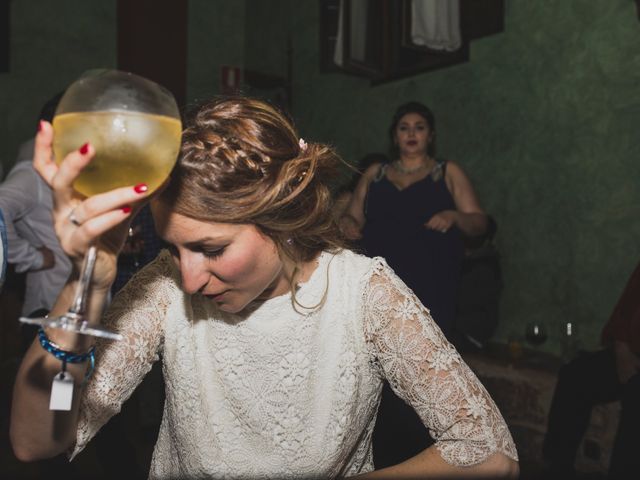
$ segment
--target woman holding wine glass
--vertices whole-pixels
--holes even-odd
[[[382,259],[370,259],[346,250],[333,219],[330,182],[341,162],[328,146],[303,141],[285,116],[263,102],[242,97],[211,101],[198,109],[184,131],[179,159],[167,185],[150,202],[157,230],[171,247],[135,276],[101,316],[102,302],[115,273],[116,258],[125,238],[131,211],[150,195],[130,185],[77,202],[71,189],[76,176],[92,161],[93,147],[70,153],[58,167],[50,159],[53,131],[46,122],[37,137],[35,166],[55,190],[56,222],[63,247],[77,261],[95,243],[99,253],[88,299],[88,321],[118,333],[123,341],[98,340],[95,346],[95,371],[81,387],[87,368],[82,364],[68,365],[79,391],[69,413],[53,413],[47,408],[48,382],[60,367],[38,343],[33,345],[21,367],[15,385],[11,430],[14,449],[19,458],[30,460],[66,451],[74,457],[109,418],[116,413],[157,359],[162,358],[166,389],[163,419],[153,456],[149,478],[308,478],[330,478],[360,475],[365,478],[444,476],[512,477],[517,474],[517,453],[505,422],[487,392],[440,331],[425,308]],[[403,463],[372,473],[371,434],[384,378],[413,406],[438,440],[435,445]],[[83,354],[94,341],[70,331],[54,337],[60,348]],[[55,309],[65,311],[71,302],[74,278],[62,293]]]

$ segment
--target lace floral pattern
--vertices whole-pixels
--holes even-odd
[[[380,374],[388,380],[394,392],[414,408],[436,441],[436,446],[444,460],[455,466],[471,466],[479,463],[495,452],[500,452],[517,461],[516,448],[505,422],[492,399],[452,345],[446,339],[431,317],[428,311],[405,285],[393,274],[385,263],[378,262],[373,271],[369,285],[364,294],[365,317],[364,326],[371,353],[376,359],[380,368]]]
[[[70,457],[73,458],[111,417],[119,412],[124,401],[129,398],[141,380],[151,369],[154,362],[158,360],[162,341],[162,319],[165,315],[168,299],[180,292],[171,276],[173,264],[170,256],[164,255],[155,262],[152,268],[144,269],[135,276],[135,280],[130,284],[137,287],[123,289],[114,299],[102,323],[125,336],[122,341],[98,340],[96,344],[96,361],[94,373],[82,395],[76,446]]]
[[[99,342],[96,371],[82,399],[75,455],[131,394],[158,356],[162,355],[166,394],[163,418],[151,465],[150,478],[330,478],[372,471],[371,436],[384,376],[388,378],[396,392],[412,404],[437,440],[437,447],[446,461],[456,465],[472,465],[499,451],[517,458],[509,432],[491,399],[412,294],[381,259],[370,259],[345,251],[334,256],[324,252],[313,275],[295,294],[302,305],[315,305],[330,283],[324,306],[304,314],[293,309],[289,295],[269,299],[242,316],[223,313],[200,295],[185,296],[179,288],[179,277],[169,255],[165,253],[143,271],[114,299],[105,323],[125,336],[123,342]]]

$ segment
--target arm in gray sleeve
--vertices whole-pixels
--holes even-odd
[[[23,218],[39,203],[39,193],[37,173],[31,167],[30,163],[20,162],[10,173],[5,181],[0,186],[0,209],[3,213],[5,222],[8,246],[7,258],[8,262],[14,264],[18,273],[41,268],[44,260],[42,253],[37,249],[43,245],[34,245],[19,235],[14,224]]]

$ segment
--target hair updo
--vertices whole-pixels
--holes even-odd
[[[341,161],[330,147],[320,144],[301,142],[289,119],[266,102],[244,97],[232,97],[212,101],[200,106],[186,123],[179,158],[168,185],[160,194],[159,200],[179,214],[201,221],[241,224],[253,224],[275,242],[280,251],[295,261],[310,261],[323,249],[334,250],[345,245],[332,216],[333,197],[329,185],[338,172]]]

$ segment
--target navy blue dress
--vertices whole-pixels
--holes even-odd
[[[433,172],[423,179],[401,190],[388,180],[383,167],[376,180],[370,184],[365,204],[366,221],[361,244],[366,255],[384,257],[400,278],[410,287],[425,306],[430,309],[433,318],[447,336],[452,332],[455,316],[456,294],[463,255],[463,245],[460,231],[454,226],[445,233],[428,229],[423,225],[435,214],[444,210],[456,210],[455,203],[446,185],[444,178],[446,163],[440,161]],[[434,442],[414,410],[395,395],[389,384],[385,381],[372,439],[374,464],[377,469],[397,464],[417,454]]]
[[[377,179],[370,184],[365,206],[366,223],[363,230],[362,247],[368,256],[383,256],[395,272],[414,292],[424,305],[430,309],[433,318],[447,336],[451,333],[454,324],[456,297],[463,256],[463,246],[461,234],[457,227],[453,227],[445,233],[428,229],[424,225],[433,215],[444,210],[456,210],[455,203],[445,183],[446,162],[439,162],[434,172],[441,171],[440,175],[432,174],[400,191],[386,176],[384,167]]]

